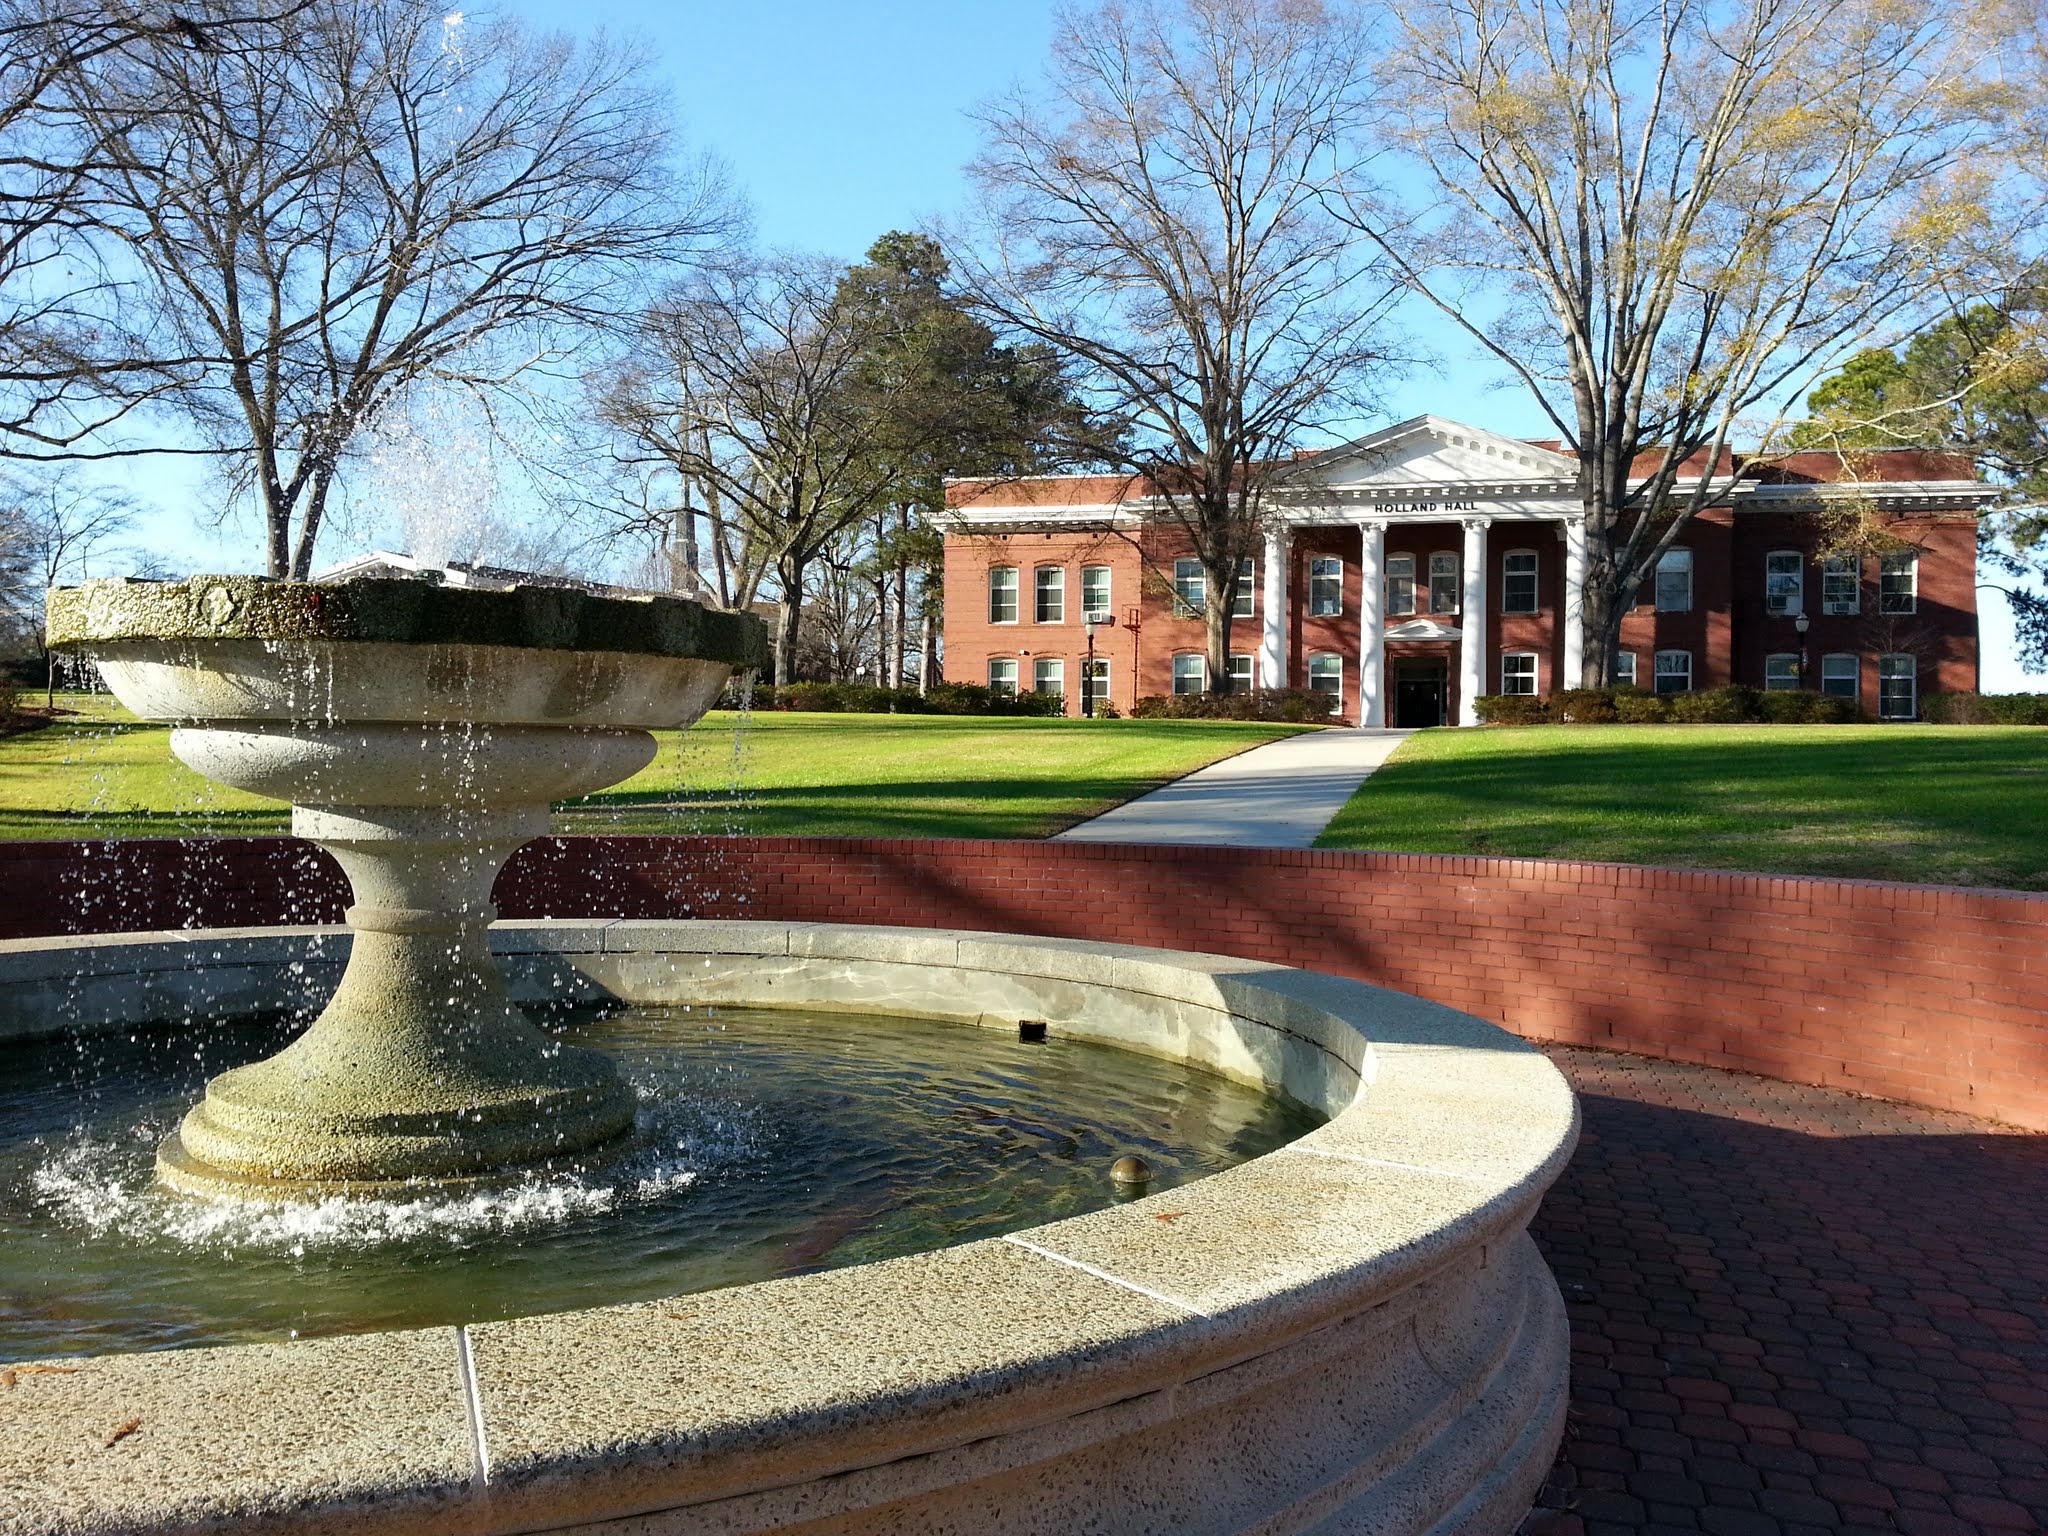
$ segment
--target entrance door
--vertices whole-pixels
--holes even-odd
[[[1442,726],[1446,721],[1448,682],[1448,662],[1444,657],[1399,660],[1394,665],[1393,726],[1408,729]]]

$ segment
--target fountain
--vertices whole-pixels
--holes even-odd
[[[180,583],[97,581],[51,593],[47,618],[53,648],[90,653],[114,694],[141,719],[174,722],[173,753],[208,778],[293,804],[293,831],[331,851],[351,882],[351,961],[332,1000],[314,1024],[277,1056],[222,1074],[158,1154],[162,1181],[190,1192],[280,1197],[356,1192],[412,1181],[502,1180],[616,1150],[631,1139],[635,1101],[603,1055],[549,1043],[508,999],[488,950],[492,882],[512,851],[548,830],[549,802],[606,788],[646,766],[656,751],[650,728],[690,725],[714,702],[733,670],[766,661],[766,632],[758,620],[676,599],[625,600],[542,586],[489,592],[405,579],[315,584],[205,575]]]
[[[205,774],[294,802],[294,829],[334,850],[353,886],[347,970],[336,977],[331,931],[256,929],[0,942],[0,1043],[271,1014],[333,991],[317,1023],[270,1060],[219,1075],[159,1158],[164,1183],[238,1209],[297,1211],[302,1198],[470,1186],[617,1158],[630,1143],[631,1108],[609,1067],[531,1030],[518,1008],[553,997],[678,1008],[828,1009],[851,1018],[893,1014],[1017,1036],[1108,1045],[1282,1097],[1324,1122],[1283,1145],[1178,1188],[1127,1185],[1081,1215],[852,1267],[621,1305],[616,1294],[448,1325],[0,1367],[0,1527],[25,1532],[709,1531],[823,1536],[1100,1529],[1141,1536],[1372,1530],[1398,1536],[1506,1536],[1526,1513],[1564,1429],[1568,1336],[1562,1300],[1526,1226],[1577,1137],[1571,1090],[1539,1051],[1469,1015],[1360,983],[1278,964],[1075,940],[787,920],[490,920],[490,878],[514,846],[545,828],[546,800],[613,782],[647,759],[646,728],[696,718],[730,670],[760,661],[756,626],[679,603],[610,603],[555,592],[459,593],[403,581],[328,586],[203,577],[183,584],[96,583],[53,599],[52,634],[92,656],[136,713],[177,723],[174,750]]]

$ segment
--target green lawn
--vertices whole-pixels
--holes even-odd
[[[660,733],[660,754],[648,770],[610,792],[557,810],[557,827],[565,831],[941,837],[1036,837],[1051,833],[1200,766],[1298,728],[1229,722],[1101,721],[791,713],[759,715],[736,737],[732,715],[714,714],[690,732]],[[136,723],[108,701],[73,697],[59,703],[86,711],[42,729],[0,738],[0,838],[271,833],[287,826],[283,806],[211,784],[169,756],[167,728]]]
[[[1542,857],[2048,889],[2048,729],[1904,726],[1614,726],[1506,728],[1421,732],[1359,790],[1320,840],[1327,847]]]

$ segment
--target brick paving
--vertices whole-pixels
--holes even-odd
[[[1567,1298],[1574,1334],[1572,1406],[1564,1447],[1523,1536],[1824,1536],[1964,1536],[2048,1533],[2048,1139],[1972,1118],[1732,1073],[1580,1048],[1550,1051],[1583,1096],[1583,1143],[1532,1227]]]

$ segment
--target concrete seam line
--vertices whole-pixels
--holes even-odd
[[[1323,1148],[1289,1145],[1276,1149],[1276,1154],[1297,1153],[1345,1161],[1358,1164],[1413,1172],[1477,1183],[1489,1182],[1487,1177],[1453,1170],[1371,1157]]]
[[[481,1400],[477,1382],[471,1345],[466,1326],[457,1324],[454,1328],[458,1371],[464,1402],[473,1458],[472,1487],[487,1488],[490,1480],[490,1466]]]
[[[1120,1276],[1089,1263],[1040,1246],[1014,1234],[1008,1234],[1002,1240],[1057,1263],[1076,1269],[1111,1284],[1136,1293],[1161,1304],[1193,1316],[1207,1318],[1210,1313],[1189,1303]]]

